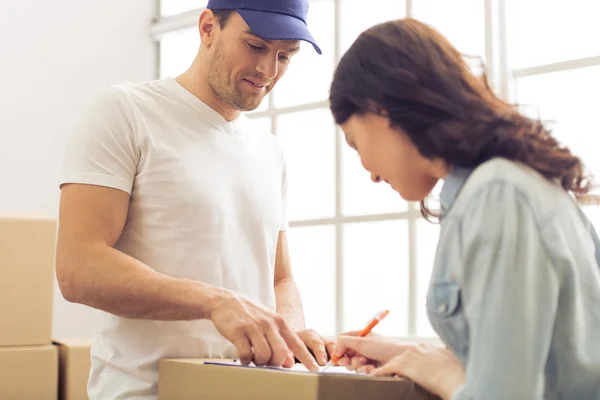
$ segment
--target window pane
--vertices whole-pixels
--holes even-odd
[[[437,336],[429,322],[426,310],[426,297],[434,264],[435,254],[438,242],[440,229],[440,225],[431,223],[423,219],[418,219],[416,226],[416,265],[417,281],[416,294],[417,298],[416,331],[417,336]]]
[[[313,226],[311,227],[292,227],[288,232],[288,238],[292,268],[302,299],[307,328],[314,329],[322,335],[327,336],[335,336],[336,311],[335,276],[335,226]]]
[[[251,118],[260,131],[265,132],[272,133],[272,128],[271,117],[260,117],[258,118]]]
[[[461,53],[465,54],[470,65],[477,70],[483,60],[485,62],[485,12],[484,7],[485,1],[479,0],[464,0],[458,1],[436,0],[416,0],[412,2],[414,17],[432,26],[447,38]],[[477,60],[470,57],[481,57],[481,61]]]
[[[600,234],[600,206],[595,204],[596,205],[589,205],[582,208],[584,212],[590,220],[594,227],[596,231]]]
[[[587,57],[600,55],[600,25],[597,20],[600,15],[600,2],[591,0],[552,1],[540,0],[513,0],[509,3],[511,7],[508,15],[510,42],[512,49],[511,65],[517,68],[521,68]]]
[[[344,331],[361,329],[376,312],[383,309],[390,309],[390,315],[375,330],[382,334],[400,336],[407,334],[408,303],[408,240],[406,220],[387,221],[349,224],[344,226],[343,239],[343,287],[344,307],[343,311]]]
[[[341,153],[342,159],[342,213],[349,216],[358,215],[400,212],[407,210],[407,204],[386,182],[374,183],[371,179],[369,172],[364,169],[356,151],[348,146],[342,137],[342,149]]]
[[[274,105],[279,108],[327,100],[334,67],[334,0],[317,0],[309,2],[309,10],[307,21],[310,30],[322,51],[322,55],[317,54],[312,45],[307,42],[301,41],[301,51],[293,57],[286,73],[273,89]]]
[[[539,116],[548,123],[555,137],[581,158],[596,176],[600,176],[600,158],[597,154],[600,147],[600,124],[597,117],[600,100],[600,66],[592,67],[559,72],[522,78],[517,81],[518,103],[525,106],[528,113],[535,117]]]
[[[199,33],[197,28],[193,27],[170,32],[163,37],[160,42],[160,78],[169,76],[174,77],[182,73],[187,70],[193,61],[197,54],[199,49],[200,43]]]
[[[344,0],[340,2],[341,28],[341,55],[343,55],[359,35],[365,30],[376,24],[393,19],[404,18],[406,10],[406,5],[404,0],[370,0],[367,5],[364,0]]]
[[[161,16],[169,16],[192,10],[205,7],[208,3],[208,0],[160,0]]]
[[[335,131],[332,116],[328,109],[319,109],[303,112],[285,114],[277,117],[277,134],[281,139],[286,153],[288,177],[288,218],[292,220],[313,219],[333,216],[335,212]]]

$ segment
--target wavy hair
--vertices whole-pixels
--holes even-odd
[[[586,175],[582,161],[555,139],[541,121],[528,118],[511,105],[498,98],[488,84],[485,72],[481,78],[472,73],[463,56],[436,30],[414,19],[406,18],[376,25],[362,33],[343,56],[335,72],[330,91],[330,108],[337,124],[343,124],[354,115],[363,115],[371,112],[388,117],[392,125],[400,128],[406,133],[422,155],[428,159],[440,158],[450,166],[473,168],[495,157],[501,157],[528,165],[549,180],[558,181],[563,188],[580,200],[591,190],[591,177]],[[427,218],[434,215],[426,206],[424,199],[421,203],[421,212]]]

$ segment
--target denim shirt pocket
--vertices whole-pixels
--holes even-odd
[[[468,326],[464,314],[461,292],[461,287],[458,282],[450,280],[436,281],[431,283],[427,297],[427,311],[431,325],[446,344],[455,351],[460,358],[465,359],[468,348]]]

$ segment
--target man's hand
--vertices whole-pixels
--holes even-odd
[[[308,349],[314,356],[319,365],[324,366],[329,360],[334,353],[335,349],[335,342],[327,339],[320,335],[315,331],[311,329],[306,329],[296,332],[298,336],[303,342]]]
[[[300,337],[296,334],[279,314],[257,305],[245,298],[229,292],[228,294],[218,299],[210,314],[210,318],[221,335],[231,342],[237,348],[241,364],[247,365],[252,361],[257,365],[266,365],[291,367],[294,363],[294,355],[311,371],[318,371],[317,364]]]

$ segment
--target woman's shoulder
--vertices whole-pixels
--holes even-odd
[[[551,181],[529,166],[503,158],[494,158],[476,167],[466,181],[457,199],[456,212],[466,212],[480,199],[486,198],[486,194],[492,191],[503,191],[513,193],[513,198],[518,198],[527,205],[541,218],[567,206],[567,204],[574,204],[573,200],[567,192],[556,182]]]

